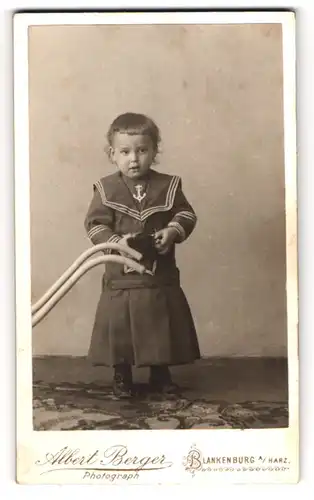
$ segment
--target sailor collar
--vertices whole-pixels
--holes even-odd
[[[180,177],[166,174],[162,174],[152,170],[149,177],[147,190],[145,196],[145,203],[142,210],[140,210],[127,185],[124,181],[120,172],[108,176],[101,179],[95,183],[95,187],[98,191],[101,197],[102,203],[106,206],[138,220],[142,222],[155,213],[169,211],[173,206],[176,192],[180,182]]]

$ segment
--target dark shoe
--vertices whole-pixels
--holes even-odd
[[[177,385],[172,382],[171,374],[168,366],[151,366],[150,371],[150,378],[149,382],[151,389],[155,392],[166,394],[174,394],[178,392],[179,388]]]
[[[179,386],[176,384],[172,382],[167,384],[161,385],[156,385],[155,388],[155,392],[158,392],[162,394],[177,394],[179,391]]]
[[[130,386],[123,381],[120,381],[114,380],[113,385],[113,392],[116,397],[120,399],[127,399],[132,398],[133,394],[132,386]]]
[[[115,368],[114,378],[113,385],[113,391],[115,396],[120,399],[125,399],[133,397],[133,392],[132,373],[130,365],[116,365]]]

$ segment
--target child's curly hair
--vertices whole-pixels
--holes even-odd
[[[128,112],[117,116],[110,126],[107,134],[108,148],[107,152],[109,153],[109,148],[113,146],[113,140],[115,133],[119,132],[122,133],[126,133],[132,135],[147,135],[151,138],[156,156],[159,151],[159,145],[161,141],[160,132],[158,127],[154,121],[146,115],[132,112]]]

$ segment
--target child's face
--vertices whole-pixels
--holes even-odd
[[[131,134],[116,132],[113,138],[113,143],[110,149],[110,156],[112,160],[123,174],[128,177],[135,179],[140,178],[147,173],[151,166],[156,154],[154,146],[151,139],[148,135],[129,135]]]

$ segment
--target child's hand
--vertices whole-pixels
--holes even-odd
[[[154,236],[155,242],[155,246],[157,250],[157,251],[160,255],[164,255],[168,253],[173,245],[178,234],[178,233],[175,228],[169,227],[168,227],[163,229],[156,232]]]

